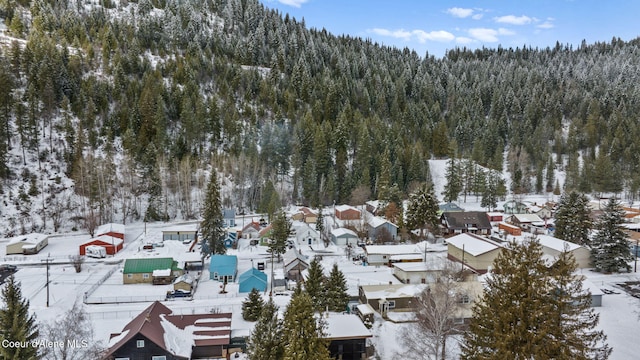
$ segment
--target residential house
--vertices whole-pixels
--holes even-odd
[[[210,279],[230,283],[235,281],[237,273],[237,267],[238,261],[237,256],[233,255],[224,255],[214,254],[216,255],[211,255],[209,273],[210,271]]]
[[[381,217],[372,216],[367,220],[368,235],[370,239],[382,239],[386,241],[393,241],[397,238],[398,226]]]
[[[359,220],[361,217],[361,211],[354,207],[347,205],[340,205],[336,206],[334,211],[336,219],[344,221],[355,220]]]
[[[544,220],[545,219],[549,219],[553,217],[553,209],[545,205],[539,206],[535,203],[529,207],[529,212],[536,215],[540,218]]]
[[[465,210],[458,205],[452,202],[446,202],[448,203],[439,204],[438,207],[438,215],[440,215],[445,212],[464,212]]]
[[[303,221],[308,224],[314,224],[316,223],[318,219],[318,215],[310,209],[306,207],[304,207],[299,210],[303,213]]]
[[[242,237],[246,239],[254,239],[259,237],[258,233],[259,234],[262,228],[261,227],[259,222],[255,221],[251,221],[251,222],[244,226],[241,231]]]
[[[246,293],[251,292],[254,288],[261,292],[265,292],[267,288],[267,275],[263,272],[253,267],[238,276],[239,290],[240,293]]]
[[[163,236],[163,241],[172,240],[182,241],[189,240],[193,241],[197,239],[198,228],[199,224],[195,224],[179,225],[168,227],[162,230]]]
[[[302,223],[297,223],[295,227],[295,234],[298,244],[303,245],[313,245],[321,243],[321,237],[319,232],[313,227],[308,224]]]
[[[84,243],[79,246],[79,255],[86,255],[86,248],[89,246],[100,246],[105,248],[107,254],[114,255],[123,249],[124,240],[119,237],[108,235],[100,235],[95,238],[88,241]]]
[[[378,200],[373,200],[365,202],[365,207],[366,211],[375,216],[377,215],[380,210],[382,206],[382,203]]]
[[[349,244],[353,246],[356,246],[359,240],[357,234],[353,231],[349,229],[343,228],[338,228],[331,231],[331,236],[332,242],[336,245],[341,246],[345,246]]]
[[[445,258],[429,256],[426,262],[422,261],[418,262],[399,262],[393,264],[393,275],[404,284],[425,284],[434,282],[445,267],[446,262],[451,262]]]
[[[409,255],[414,260],[417,256],[418,261],[423,258],[424,251],[424,247],[422,247],[417,244],[410,244],[406,245],[366,245],[365,250],[368,265],[389,265],[393,256]]]
[[[101,358],[104,360],[127,359],[179,360],[227,358],[231,331],[231,313],[175,314],[167,307],[156,300],[126,325],[120,333],[111,334],[106,354]]]
[[[329,341],[329,350],[331,359],[354,360],[359,360],[367,358],[366,345],[366,339],[372,338],[372,333],[363,323],[358,316],[354,314],[332,313],[325,312],[321,314],[323,321],[326,326],[324,329],[324,338]]]
[[[183,270],[178,267],[178,263],[174,259],[169,257],[170,258],[140,258],[126,259],[125,262],[123,272],[123,284],[148,283],[154,283],[154,271],[156,277],[168,277],[170,281],[183,274]]]
[[[503,249],[499,243],[470,233],[464,233],[452,237],[447,240],[448,247],[447,254],[448,259],[461,263],[463,268],[468,268],[480,274],[486,273],[492,265],[494,260]]]
[[[545,221],[535,214],[512,214],[507,220],[507,222],[519,227],[525,231],[529,231],[534,232],[536,228],[544,229],[545,225]]]
[[[503,208],[505,214],[521,214],[528,213],[528,205],[524,203],[515,200],[511,200],[504,203]]]
[[[417,294],[424,289],[426,285],[387,284],[382,285],[359,285],[359,299],[362,304],[368,304],[374,309],[383,315],[388,311],[408,310],[412,309],[415,304]]]
[[[22,235],[12,238],[8,243],[6,247],[6,255],[17,254],[37,254],[41,250],[48,245],[48,241],[49,235],[42,234],[38,233],[31,233],[33,234]]]
[[[223,214],[223,226],[226,228],[235,227],[236,225],[235,219],[236,215],[235,209],[229,208],[222,210]]]
[[[470,233],[484,235],[490,234],[492,227],[486,212],[445,212],[440,216],[441,224],[441,230],[444,235],[453,235],[465,233]]]
[[[284,275],[286,279],[295,281],[299,281],[303,280],[302,272],[309,267],[309,263],[306,256],[301,254],[299,251],[293,248],[286,251],[283,255],[284,271]]]
[[[580,245],[547,235],[536,235],[535,239],[542,245],[542,250],[544,254],[552,259],[557,258],[562,252],[567,251],[573,256],[577,264],[577,268],[582,269],[591,267],[591,255],[590,250]]]

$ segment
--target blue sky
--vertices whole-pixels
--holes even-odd
[[[346,34],[370,39],[376,42],[401,48],[408,47],[415,50],[422,57],[426,52],[441,58],[447,49],[458,47],[477,48],[482,47],[497,48],[500,44],[503,48],[528,46],[537,47],[553,47],[557,41],[577,47],[584,38],[589,44],[598,41],[609,41],[615,36],[627,41],[640,36],[640,1],[632,0],[605,1],[601,0],[527,0],[509,1],[505,0],[463,1],[405,0],[386,1],[382,0],[261,0],[267,7],[277,9],[299,20],[305,19],[307,27],[323,28],[336,35]]]

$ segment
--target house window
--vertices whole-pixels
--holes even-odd
[[[396,305],[395,300],[389,300],[388,303],[388,308],[391,309],[395,308]]]
[[[464,318],[454,318],[453,321],[453,323],[457,325],[461,325],[464,324]]]
[[[133,277],[133,274],[127,274],[127,278],[130,279],[134,278]]]
[[[162,355],[164,356],[152,356],[152,360],[166,360],[166,356]]]
[[[148,273],[144,273],[146,274],[143,274],[143,279],[148,279],[149,278],[149,274]]]
[[[470,298],[469,296],[465,294],[466,295],[461,295],[459,298],[459,303],[464,304],[469,304],[470,302]]]
[[[143,348],[144,346],[144,340],[137,340],[136,343],[137,348]]]
[[[426,284],[426,279],[424,278],[422,278],[421,281],[422,284]]]

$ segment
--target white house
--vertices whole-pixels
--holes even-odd
[[[370,265],[375,265],[388,264],[393,256],[405,255],[422,257],[425,249],[417,244],[410,244],[408,245],[367,245],[365,249],[367,261]]]
[[[303,245],[313,245],[320,244],[321,240],[319,232],[313,227],[306,223],[302,222],[295,222],[293,226],[295,230],[295,234],[298,244]]]

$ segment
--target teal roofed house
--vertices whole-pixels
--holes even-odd
[[[210,265],[209,269],[210,273],[210,279],[229,283],[234,282],[237,274],[237,262],[238,264],[237,256],[233,255],[212,255],[210,259]]]
[[[134,258],[130,259],[126,259],[123,271],[123,284],[140,283],[153,283],[155,278],[163,277],[168,279],[172,279],[181,275],[184,272],[178,266],[177,262],[172,258]]]
[[[239,293],[246,293],[250,292],[254,288],[262,292],[266,291],[267,285],[267,275],[261,271],[260,271],[255,268],[252,268],[247,271],[243,273],[238,277],[239,287]]]

